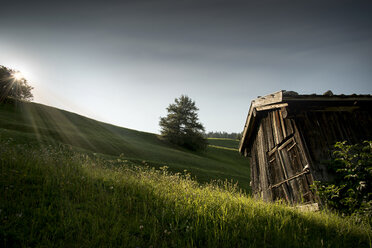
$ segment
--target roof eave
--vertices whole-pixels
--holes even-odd
[[[282,102],[283,100],[283,90],[276,92],[266,96],[260,97],[252,101],[248,114],[244,128],[241,141],[239,147],[239,151],[242,155],[243,154],[245,146],[247,142],[250,139],[255,121],[256,118],[257,108],[261,108],[264,106],[278,105],[277,104]]]

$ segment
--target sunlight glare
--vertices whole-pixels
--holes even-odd
[[[20,71],[16,72],[13,74],[13,78],[16,80],[19,80],[24,79],[24,75],[20,72],[18,72]]]

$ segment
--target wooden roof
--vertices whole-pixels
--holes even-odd
[[[290,106],[294,106],[298,109],[314,108],[324,106],[337,110],[338,106],[349,106],[351,107],[361,102],[368,102],[370,108],[372,101],[372,95],[334,95],[329,91],[322,95],[318,95],[314,94],[310,95],[300,95],[296,92],[283,90],[261,97],[259,97],[251,102],[250,108],[248,114],[244,128],[242,138],[240,143],[239,152],[242,153],[245,147],[249,142],[256,124],[256,117],[258,112],[281,108]]]

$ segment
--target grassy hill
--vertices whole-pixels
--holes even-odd
[[[371,247],[372,228],[351,218],[342,218],[327,212],[303,212],[278,204],[270,204],[255,200],[240,192],[233,185],[226,183],[218,185],[214,184],[200,185],[187,174],[171,174],[165,170],[156,170],[143,167],[124,159],[109,159],[78,152],[66,146],[48,146],[40,148],[29,145],[19,145],[13,139],[0,140],[0,247],[172,247],[337,247]]]
[[[61,143],[71,145],[78,150],[94,153],[105,157],[120,156],[135,163],[147,165],[155,167],[168,166],[170,171],[179,172],[188,171],[201,182],[207,182],[218,179],[239,181],[240,188],[249,190],[249,171],[248,160],[238,154],[237,149],[238,141],[226,139],[210,139],[211,146],[208,147],[206,152],[192,152],[176,147],[161,140],[157,135],[124,128],[100,122],[69,112],[39,104],[19,102],[15,104],[0,104],[0,138],[4,140],[10,138],[19,144],[28,144],[36,146],[56,145]]]
[[[208,143],[209,141],[210,146],[217,148],[232,150],[238,151],[239,145],[239,141],[234,139],[222,138],[208,138]]]
[[[372,230],[370,225],[353,218],[343,218],[327,212],[305,213],[281,204],[266,203],[250,198],[245,192],[228,182],[220,183],[199,184],[187,173],[171,173],[164,166],[176,171],[188,170],[201,181],[226,178],[238,180],[246,189],[248,181],[247,161],[236,152],[238,141],[225,139],[211,139],[208,151],[201,153],[193,153],[177,148],[162,141],[156,135],[118,127],[92,120],[75,114],[34,103],[0,104],[0,247],[7,247],[371,247]]]

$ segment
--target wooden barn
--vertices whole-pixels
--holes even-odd
[[[287,91],[280,91],[252,101],[244,129],[239,151],[245,156],[250,158],[252,192],[254,196],[269,201],[283,199],[292,204],[301,203],[315,203],[319,201],[310,190],[310,186],[314,181],[327,181],[333,178],[327,169],[325,161],[330,158],[330,151],[336,142],[345,140],[351,143],[358,143],[362,141],[372,139],[372,95],[333,95],[330,91],[322,95],[300,95],[295,92]]]

